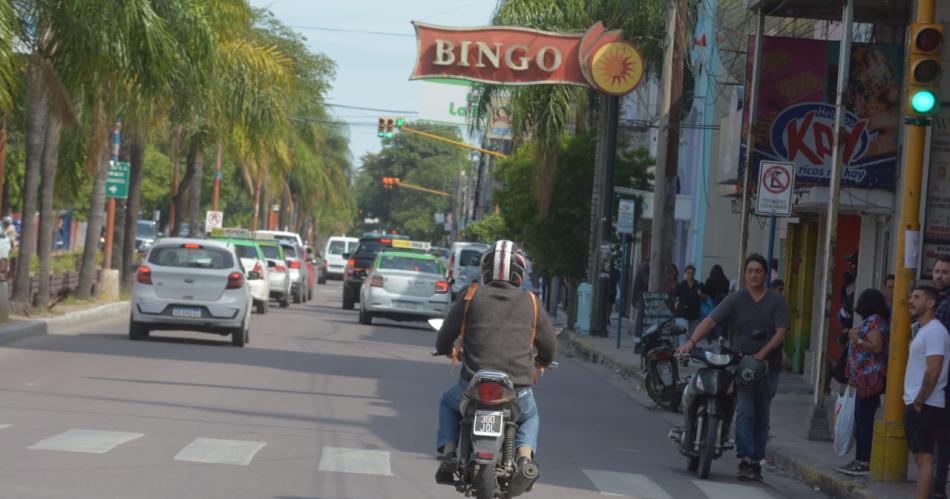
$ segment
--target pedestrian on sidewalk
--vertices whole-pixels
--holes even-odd
[[[894,274],[887,274],[882,291],[884,295],[890,310],[892,308],[894,288],[894,282],[895,278]]]
[[[872,445],[874,420],[886,382],[887,347],[889,339],[889,311],[884,294],[875,289],[867,289],[860,294],[854,311],[864,318],[859,328],[853,328],[848,332],[850,340],[847,350],[847,362],[848,384],[857,390],[854,411],[856,450],[855,460],[836,469],[840,472],[852,476],[868,475]]]
[[[935,313],[935,317],[946,329],[950,330],[950,255],[943,254],[938,256],[933,269],[933,285],[941,295]],[[946,499],[946,494],[948,475],[948,467],[950,467],[950,428],[944,427],[937,435],[937,450],[935,456],[934,481],[932,495],[933,499]]]
[[[752,385],[744,385],[736,389],[736,417],[735,428],[737,453],[739,460],[737,477],[742,480],[762,480],[762,469],[761,462],[764,458],[769,433],[770,407],[776,392],[783,361],[782,345],[790,323],[787,304],[783,296],[765,287],[765,280],[768,274],[768,264],[765,258],[757,254],[750,254],[743,265],[746,287],[740,291],[729,295],[711,314],[699,324],[687,342],[678,349],[678,354],[688,354],[718,323],[728,323],[731,349],[767,365],[767,372],[763,379]]]
[[[700,308],[701,302],[704,297],[703,285],[695,279],[696,269],[692,264],[686,266],[684,271],[685,279],[677,285],[675,296],[675,317],[685,319],[688,323],[688,334],[692,334],[699,322],[700,318]]]
[[[936,309],[939,298],[937,289],[928,285],[921,285],[914,289],[909,299],[908,307],[911,315],[917,322],[918,330],[911,343],[905,374],[903,400],[905,404],[904,424],[908,449],[913,455],[918,468],[916,499],[928,499],[934,479],[933,460],[939,429],[943,427],[944,409],[946,404],[945,389],[947,382],[947,370],[950,357],[950,336],[941,322],[936,319]]]
[[[712,299],[714,307],[719,305],[726,298],[730,292],[730,282],[720,265],[716,264],[711,269],[709,276],[704,284],[704,291],[708,297]],[[710,340],[714,340],[720,337],[724,337],[726,332],[724,325],[720,324],[713,331]]]

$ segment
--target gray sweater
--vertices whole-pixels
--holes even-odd
[[[536,337],[533,347],[531,343],[531,334],[534,315],[531,299],[527,292],[506,282],[494,282],[479,287],[469,307],[465,333],[462,360],[464,367],[462,371],[462,378],[469,381],[475,371],[488,369],[506,372],[511,378],[516,387],[526,387],[534,384],[535,358],[544,367],[554,361],[556,353],[556,337],[550,320],[539,299]],[[443,355],[449,355],[460,333],[464,313],[465,301],[463,292],[448,313],[436,341],[436,352]]]

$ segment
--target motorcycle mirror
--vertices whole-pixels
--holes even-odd
[[[554,331],[556,336],[558,336],[563,332],[564,328],[562,327],[560,328],[555,328]]]
[[[430,319],[428,320],[428,324],[436,331],[442,330],[441,329],[444,322],[444,319],[437,318],[435,319]]]

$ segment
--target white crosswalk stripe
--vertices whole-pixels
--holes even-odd
[[[774,499],[772,495],[760,488],[752,486],[700,480],[694,480],[693,483],[698,488],[710,499]]]
[[[660,486],[646,475],[599,470],[584,469],[583,471],[599,491],[604,495],[628,497],[634,497],[640,499],[674,499]]]
[[[10,427],[13,425],[7,424],[0,424],[0,430],[2,430]]]
[[[374,475],[392,476],[390,457],[390,453],[385,451],[330,447],[324,447],[322,453],[318,469],[324,472],[337,472]]]
[[[122,444],[144,437],[143,433],[120,432],[82,429],[71,429],[63,433],[43,440],[29,447],[33,450],[47,450],[84,453],[103,454]]]
[[[173,459],[181,461],[214,464],[249,465],[254,457],[266,444],[265,442],[198,438],[180,451]]]

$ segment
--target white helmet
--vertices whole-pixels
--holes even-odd
[[[521,286],[524,279],[524,274],[527,264],[523,251],[513,241],[499,240],[494,245],[493,249],[486,251],[481,257],[481,271],[482,281],[486,284],[493,281],[506,281],[516,286]]]

